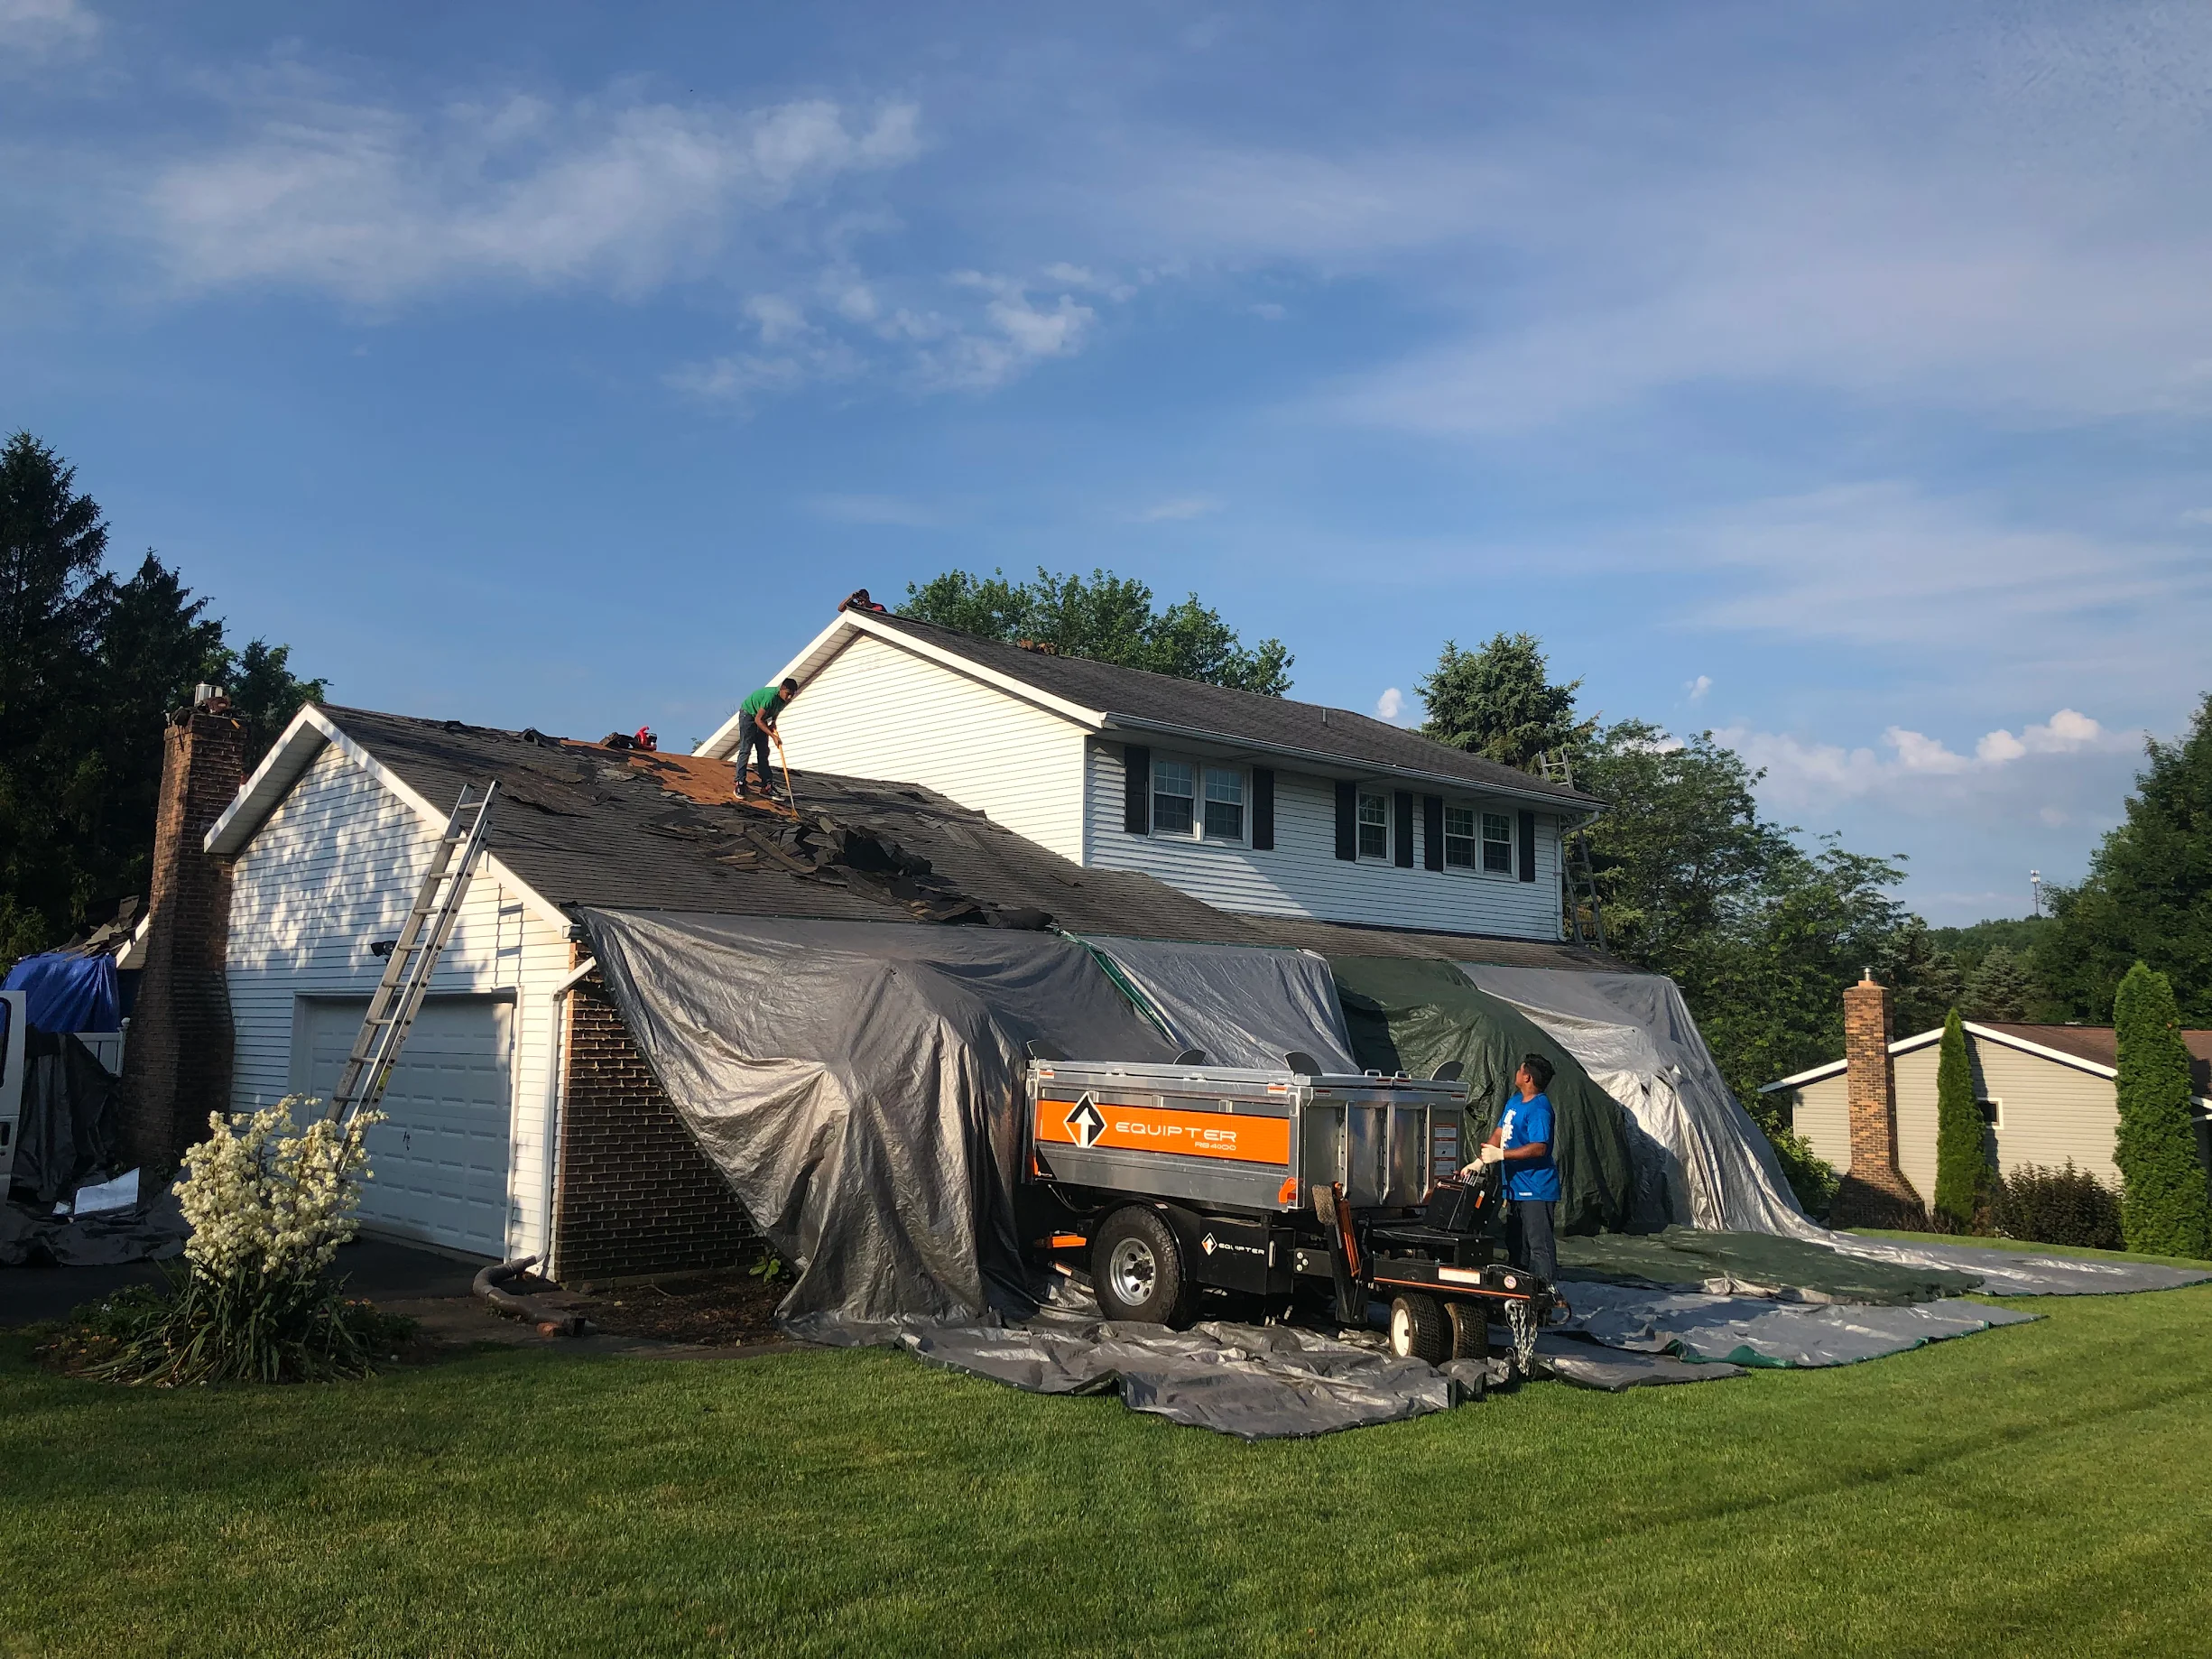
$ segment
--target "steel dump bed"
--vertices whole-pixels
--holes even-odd
[[[1454,1172],[1463,1160],[1462,1128],[1468,1091],[1465,1083],[1375,1074],[1319,1075],[1189,1064],[1145,1064],[1052,1060],[1030,1064],[1026,1174],[1030,1180],[1257,1213],[1301,1209],[1314,1186],[1340,1185],[1348,1204],[1361,1209],[1419,1205],[1436,1177]]]

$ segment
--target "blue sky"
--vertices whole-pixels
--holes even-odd
[[[2212,681],[2211,14],[2199,8],[2068,5],[1317,6],[196,5],[0,0],[0,422],[54,442],[107,509],[119,552],[154,546],[245,635],[283,640],[353,704],[589,736],[649,720],[674,743],[703,737],[857,584],[887,598],[946,566],[1116,570],[1291,645],[1297,695],[1419,719],[1412,688],[1445,638],[1536,632],[1593,710],[1718,732],[1768,770],[1763,798],[1782,820],[1911,859],[1905,897],[1938,922],[2022,912],[2029,867],[2069,880],[2118,813],[2146,732],[2175,734]]]

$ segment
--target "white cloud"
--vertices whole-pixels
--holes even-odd
[[[1402,689],[1391,686],[1381,694],[1374,706],[1375,717],[1386,722],[1398,723],[1404,709],[1405,700]]]
[[[143,194],[149,226],[166,262],[180,280],[195,286],[266,283],[320,289],[354,302],[380,306],[451,283],[502,279],[544,286],[590,283],[631,295],[707,269],[745,222],[848,175],[897,167],[918,153],[916,108],[904,103],[858,112],[819,98],[745,110],[625,100],[619,93],[559,105],[524,96],[449,105],[428,118],[333,96],[320,81],[284,75],[238,99],[250,133],[241,142],[163,167]]]
[[[1135,516],[1138,522],[1148,523],[1190,520],[1219,511],[1223,504],[1209,497],[1191,496],[1164,500],[1141,511]]]
[[[1273,321],[1282,321],[1288,315],[1287,308],[1277,302],[1258,302],[1248,307],[1250,313],[1264,320]]]
[[[0,53],[18,53],[33,60],[53,52],[88,46],[100,32],[100,19],[77,0],[0,0]]]
[[[812,496],[804,505],[819,517],[847,524],[905,527],[930,527],[945,523],[943,515],[928,505],[900,497],[864,494],[841,494]]]
[[[1693,704],[1701,703],[1709,692],[1713,684],[1711,676],[1700,674],[1687,683],[1685,689],[1688,700]]]

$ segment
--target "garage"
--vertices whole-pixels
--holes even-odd
[[[503,997],[452,996],[426,1001],[413,1025],[380,1106],[387,1120],[368,1134],[372,1179],[366,1187],[359,1211],[366,1229],[495,1258],[505,1255],[509,1215],[508,1176],[512,1084],[513,1003]],[[327,1098],[334,1090],[366,1012],[366,998],[301,998],[296,1006],[292,1089]]]

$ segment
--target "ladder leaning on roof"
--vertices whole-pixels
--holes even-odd
[[[438,842],[412,908],[394,943],[326,1114],[334,1124],[377,1105],[425,996],[435,964],[453,931],[477,862],[483,852],[489,811],[497,786],[495,780],[472,794],[477,786],[464,783],[456,806]]]
[[[1606,947],[1603,917],[1586,829],[1578,828],[1562,837],[1561,882],[1564,930],[1570,943]],[[1550,782],[1574,789],[1570,758],[1564,754],[1555,756],[1548,751],[1538,755],[1543,776]]]

